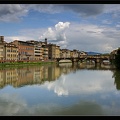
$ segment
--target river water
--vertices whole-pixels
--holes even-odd
[[[0,68],[0,115],[3,116],[55,116],[59,115],[66,116],[64,115],[73,116],[92,116],[97,116],[95,115],[104,116],[116,116],[120,115],[120,71],[117,71],[109,65],[98,65],[98,66],[86,64],[85,63],[72,65],[72,63],[63,63],[56,65],[57,64],[38,66],[40,65],[34,66],[24,66],[13,68]]]

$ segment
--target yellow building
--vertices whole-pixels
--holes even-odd
[[[4,36],[0,36],[0,60],[4,60],[5,58],[5,52],[4,45],[6,42],[4,40]]]
[[[18,47],[15,45],[10,43],[6,43],[4,46],[5,52],[5,60],[12,60],[17,61],[18,57]]]
[[[46,45],[42,45],[43,51],[43,57],[44,61],[48,60],[48,46]]]
[[[61,49],[60,52],[60,57],[63,58],[70,58],[71,57],[71,53],[70,50],[66,49]]]
[[[60,58],[60,46],[56,46],[55,51],[55,58]]]
[[[73,49],[73,57],[75,58],[79,57],[79,51],[75,49]]]
[[[3,60],[5,56],[4,51],[4,44],[2,43],[0,43],[0,60]]]
[[[71,49],[70,54],[71,59],[73,56],[73,51]]]

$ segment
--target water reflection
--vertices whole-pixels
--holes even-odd
[[[20,98],[18,97],[20,96],[14,95],[12,97],[8,94],[3,94],[5,95],[0,96],[0,115],[2,116],[7,115],[11,116],[12,115],[23,115],[21,116],[26,115],[24,116],[29,115],[104,115],[104,111],[102,107],[98,104],[94,102],[86,101],[80,101],[69,107],[63,108],[65,107],[58,105],[60,104],[39,104],[32,106],[28,106],[27,103]]]
[[[1,69],[0,70],[0,88],[4,88],[7,85],[12,85],[14,87],[21,87],[27,85],[39,84],[43,84],[45,81],[49,81],[49,82],[53,81],[57,79],[62,75],[60,74],[65,74],[69,73],[72,69],[73,68],[69,69],[68,67],[59,67],[54,64],[54,65],[37,66],[25,67],[17,68],[3,69],[5,68]]]
[[[112,68],[109,66],[98,66],[82,64],[77,65],[73,65],[70,63],[67,64],[61,64],[57,65],[53,64],[54,65],[37,66],[31,66],[30,68],[30,66],[18,68],[11,68],[7,69],[1,68],[0,71],[0,88],[4,88],[7,85],[12,85],[14,87],[21,87],[26,85],[41,84],[45,83],[47,81],[52,82],[50,81],[54,81],[60,77],[61,75],[70,73],[71,72],[75,73],[77,70],[81,70],[85,69],[90,70],[108,70]]]
[[[24,108],[27,108],[27,104],[23,99],[19,98],[20,97],[16,94],[12,94],[12,96],[11,98],[11,94],[1,94],[0,99],[0,115],[2,116],[7,115],[11,115],[21,112],[21,109],[24,114],[24,111],[25,113]]]
[[[120,104],[119,100],[120,98],[119,94],[120,84],[119,79],[120,81],[120,71],[115,71],[114,67],[108,65],[104,65],[98,66],[87,64],[68,64],[64,63],[66,64],[62,64],[56,65],[56,64],[40,66],[30,66],[18,68],[1,68],[0,71],[0,115],[111,115],[119,115],[120,111]]]
[[[82,101],[78,102],[78,103],[74,105],[69,108],[63,109],[65,110],[60,110],[60,111],[55,113],[55,114],[60,115],[104,115],[104,111],[100,105],[94,102]]]
[[[90,94],[94,94],[99,92],[100,93],[104,93],[105,97],[107,94],[105,95],[108,91],[111,91],[115,88],[111,87],[113,86],[113,81],[110,81],[112,72],[108,70],[102,68],[102,70],[95,70],[95,67],[94,70],[92,66],[91,69],[89,65],[89,69],[85,68],[86,67],[82,68],[82,69],[78,67],[74,67],[73,70],[71,73],[66,75],[67,74],[62,74],[56,81],[49,83],[47,82],[43,85],[50,90],[52,90],[59,96],[64,95],[75,95]],[[73,72],[73,71],[77,71],[75,72]]]

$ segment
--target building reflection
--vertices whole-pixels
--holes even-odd
[[[40,66],[31,66],[16,68],[0,68],[0,88],[4,88],[5,86],[10,85],[16,88],[18,87],[22,87],[26,85],[43,84],[47,81],[49,82],[57,80],[62,74],[67,74],[71,72],[73,72],[73,73],[78,70],[86,69],[90,70],[88,69],[96,70],[96,66],[92,65],[79,64],[73,65],[70,63],[61,63],[63,64],[56,65],[56,64]],[[120,84],[119,80],[118,80],[120,77],[120,72],[118,73],[116,73],[115,82],[117,84],[119,83],[119,87],[120,86]],[[98,69],[105,70],[110,68],[101,67]],[[117,89],[120,89],[118,86],[117,87]]]
[[[57,66],[54,64],[52,65],[36,66],[30,66],[18,68],[13,68],[9,69],[7,68],[3,69],[5,68],[0,69],[0,88],[2,88],[8,85],[10,85],[14,87],[21,87],[27,85],[39,84],[43,84],[44,82],[48,81],[50,82],[55,80],[59,78],[63,73],[66,74],[70,72],[71,71],[68,67],[64,67],[60,66],[62,67]]]

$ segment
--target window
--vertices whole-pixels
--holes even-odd
[[[10,52],[10,49],[7,49],[7,52]]]
[[[7,54],[7,57],[10,57],[10,54]]]

